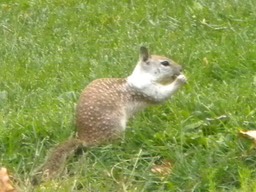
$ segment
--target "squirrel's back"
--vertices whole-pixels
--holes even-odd
[[[127,120],[136,112],[143,109],[152,102],[144,95],[133,89],[128,83],[126,78],[108,78],[104,79],[98,79],[89,84],[86,88],[82,93],[79,100],[77,107],[76,116],[76,125],[78,132],[78,138],[84,141],[87,145],[91,145],[103,143],[110,139],[114,139],[120,136],[124,130],[126,125]]]

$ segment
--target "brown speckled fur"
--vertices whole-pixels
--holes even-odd
[[[120,119],[125,119],[124,111],[128,111],[128,114],[133,115],[138,109],[134,106],[134,109],[126,109],[128,103],[133,103],[132,105],[148,105],[154,102],[144,95],[137,92],[133,89],[129,87],[125,79],[111,78],[113,79],[99,79],[92,82],[84,91],[81,95],[80,99],[78,103],[77,110],[76,123],[78,131],[78,138],[84,141],[87,145],[91,145],[103,143],[109,139],[113,139],[120,136],[120,131],[124,129],[121,124]]]

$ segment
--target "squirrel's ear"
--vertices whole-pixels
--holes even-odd
[[[141,46],[140,49],[140,57],[143,61],[147,61],[148,60],[150,56],[147,48],[143,46]]]

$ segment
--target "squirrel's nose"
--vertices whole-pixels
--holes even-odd
[[[180,74],[184,71],[183,66],[180,66],[179,69]]]
[[[182,66],[178,66],[180,67],[177,69],[177,74],[180,75],[183,71],[183,70]]]

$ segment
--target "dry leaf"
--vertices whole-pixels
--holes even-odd
[[[166,161],[161,162],[161,164],[155,165],[151,168],[151,172],[157,174],[161,176],[167,176],[171,174],[172,169],[172,165],[170,161],[164,160]]]
[[[240,131],[239,133],[243,136],[247,138],[252,139],[256,144],[256,130],[253,130],[249,131]]]
[[[0,192],[16,192],[15,188],[12,186],[8,173],[6,168],[2,167],[1,169],[0,167]]]

